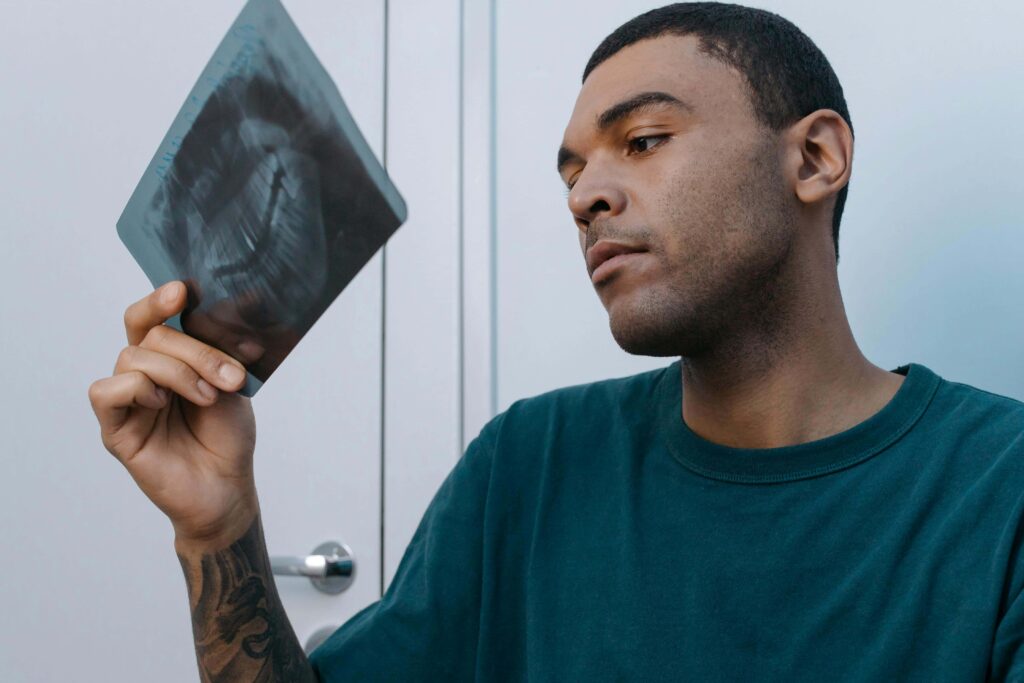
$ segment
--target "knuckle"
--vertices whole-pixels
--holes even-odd
[[[184,386],[194,386],[199,377],[195,370],[185,363],[181,362],[177,362],[176,365],[175,375]]]
[[[147,375],[140,370],[134,370],[127,374],[131,379],[131,386],[134,391],[138,391],[145,388],[146,384],[150,384],[154,381]]]
[[[128,395],[137,396],[148,390],[154,383],[147,374],[139,370],[131,370],[125,373],[127,376],[127,386],[123,392]]]
[[[98,379],[100,380],[93,381],[88,388],[88,396],[91,404],[95,405],[100,403],[105,393],[106,384],[104,379]]]
[[[122,369],[129,367],[131,367],[137,356],[137,347],[130,345],[123,348],[118,355],[115,367]]]
[[[198,350],[196,357],[198,366],[204,369],[210,373],[215,374],[221,364],[221,360],[219,354],[212,348],[205,345]]]
[[[148,347],[158,347],[166,343],[168,339],[168,328],[163,325],[156,325],[148,330],[143,340],[142,344]]]
[[[126,308],[123,317],[124,326],[127,328],[132,328],[136,327],[139,321],[139,312],[137,304],[132,304]]]
[[[150,385],[155,384],[148,375],[141,371],[135,370],[130,373],[133,392],[137,394],[148,389]]]

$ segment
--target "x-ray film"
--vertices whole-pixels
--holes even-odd
[[[278,0],[249,0],[206,66],[177,115],[117,223],[118,234],[154,286],[182,279],[188,288],[188,305],[167,323],[243,362],[249,373],[241,394],[252,397],[330,304],[407,218],[405,203],[359,131],[335,85]]]

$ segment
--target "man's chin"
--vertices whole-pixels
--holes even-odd
[[[679,338],[675,335],[658,320],[634,315],[625,316],[612,314],[609,318],[610,328],[613,337],[617,344],[626,352],[632,355],[659,357],[679,356]]]

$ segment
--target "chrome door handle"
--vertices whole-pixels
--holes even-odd
[[[301,576],[308,577],[315,588],[323,593],[334,594],[341,593],[349,587],[355,578],[355,559],[351,550],[346,544],[331,541],[321,544],[315,548],[312,555],[300,557],[290,556],[275,556],[270,558],[272,573],[276,575]]]

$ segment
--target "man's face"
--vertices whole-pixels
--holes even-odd
[[[783,286],[779,281],[799,217],[799,202],[780,174],[778,139],[757,123],[741,74],[697,52],[698,39],[693,36],[662,36],[625,47],[591,72],[582,87],[563,138],[561,179],[572,187],[568,200],[584,254],[599,240],[617,241],[646,251],[627,258],[593,284],[609,314],[612,333],[619,345],[629,353],[654,356],[696,356],[715,347],[725,335],[747,326],[771,323],[767,314]],[[604,127],[598,120],[608,110],[643,93],[664,93],[647,97],[648,104],[619,117],[605,116]],[[669,95],[683,104],[666,101]]]

